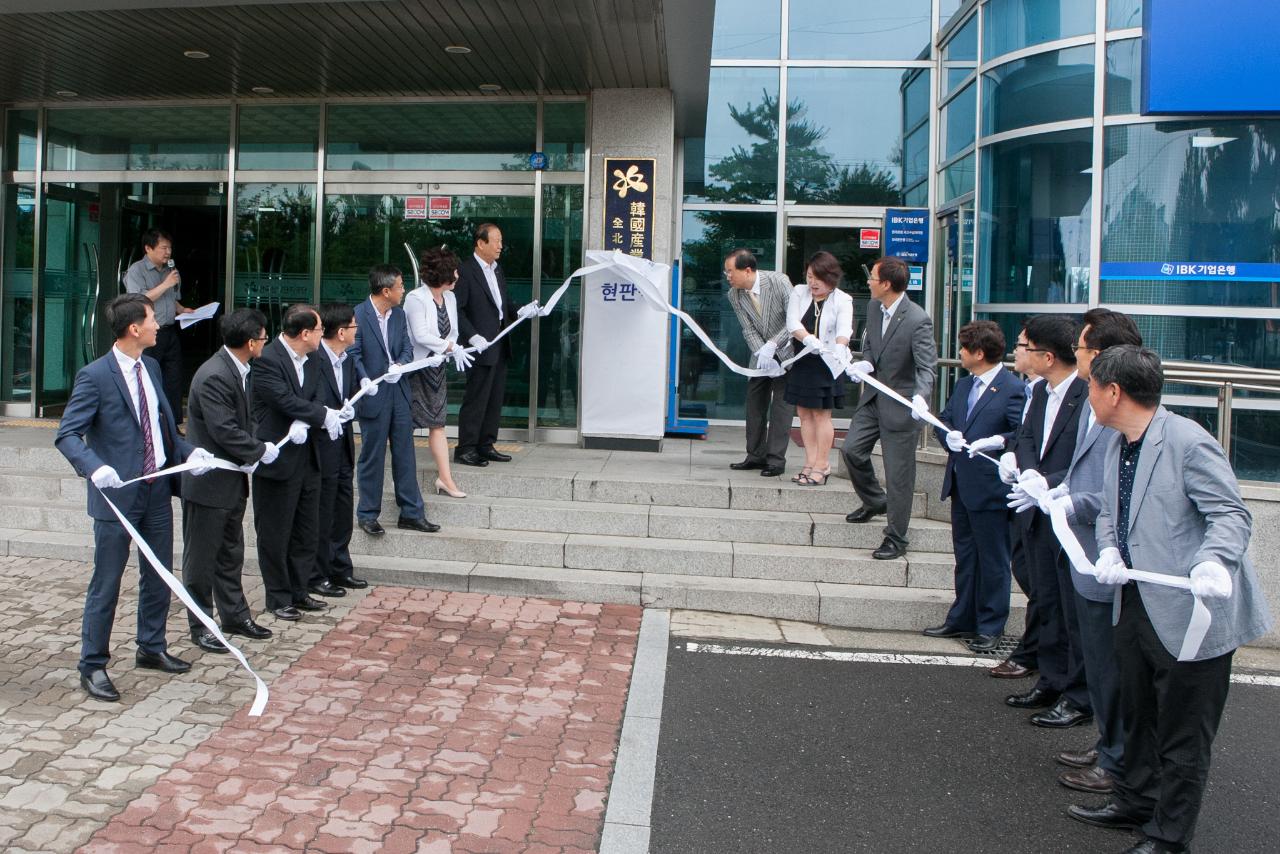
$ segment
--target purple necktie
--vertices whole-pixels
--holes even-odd
[[[139,359],[135,364],[135,373],[139,404],[138,404],[140,424],[143,436],[144,446],[143,451],[144,455],[142,475],[146,476],[156,471],[153,437],[150,420],[149,406],[145,392],[141,363]],[[146,482],[151,482],[155,478],[148,478]]]

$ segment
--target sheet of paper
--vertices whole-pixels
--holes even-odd
[[[198,322],[214,317],[220,307],[220,302],[212,302],[190,312],[178,315],[177,319],[182,329],[185,329]]]

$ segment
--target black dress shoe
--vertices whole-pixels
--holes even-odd
[[[507,462],[512,460],[511,456],[498,451],[492,447],[478,449],[479,456],[484,460],[495,462]]]
[[[253,639],[263,639],[273,636],[273,631],[258,624],[251,619],[246,619],[233,623],[224,623],[221,628],[225,635],[237,635]]]
[[[863,506],[845,516],[846,522],[853,523],[864,523],[878,515],[882,515],[886,512],[886,508],[870,508]]]
[[[898,558],[904,556],[907,551],[905,547],[895,543],[890,539],[886,537],[879,548],[872,552],[871,557],[877,560],[889,560]]]
[[[1048,728],[1066,728],[1091,722],[1093,718],[1092,712],[1083,710],[1076,707],[1065,698],[1060,698],[1054,706],[1046,711],[1031,716],[1030,721],[1033,725]]]
[[[971,651],[979,653],[986,653],[995,651],[1000,643],[1000,636],[996,635],[983,635],[979,634],[967,642],[967,646]]]
[[[404,517],[400,517],[397,523],[397,527],[402,529],[411,530],[427,533],[433,533],[440,530],[440,526],[431,522],[425,518],[417,519],[412,519]]]
[[[975,633],[971,631],[965,631],[949,625],[945,624],[924,629],[922,633],[924,636],[936,638],[957,638],[962,639],[975,637]]]
[[[327,579],[320,583],[311,585],[308,589],[311,594],[327,597],[336,598],[346,596],[346,591],[341,587],[335,585]]]
[[[1132,829],[1140,827],[1147,819],[1135,815],[1113,801],[1109,801],[1098,807],[1089,807],[1078,805],[1070,805],[1067,810],[1069,816],[1078,821],[1095,826],[1114,829]]]
[[[1190,849],[1184,848],[1173,847],[1154,839],[1149,838],[1145,838],[1140,842],[1121,853],[1124,854],[1181,854]]]
[[[1067,788],[1092,794],[1099,794],[1103,795],[1111,793],[1114,787],[1115,779],[1111,773],[1097,766],[1092,766],[1088,768],[1076,768],[1062,772],[1058,777],[1058,782]]]
[[[337,578],[332,582],[339,586],[348,589],[364,589],[369,586],[367,581],[356,577],[352,575],[348,575]]]
[[[1006,704],[1014,708],[1027,709],[1048,708],[1054,705],[1059,698],[1060,693],[1035,687],[1031,691],[1021,694],[1008,695],[1005,700]]]
[[[301,613],[299,609],[292,605],[275,608],[271,612],[279,619],[290,621],[296,621],[301,619]]]
[[[1092,748],[1088,750],[1080,752],[1063,751],[1056,756],[1056,761],[1061,764],[1074,768],[1089,768],[1096,764],[1098,757],[1098,751]]]
[[[135,657],[136,666],[146,669],[151,669],[173,674],[184,673],[191,669],[190,663],[171,655],[166,651],[158,653],[150,653],[138,651]]]
[[[738,462],[729,464],[730,469],[740,471],[762,469],[766,469],[766,463],[762,461],[758,461],[748,458]]]
[[[760,470],[760,476],[765,477],[776,477],[781,476],[784,472],[784,468],[780,467],[766,466]]]
[[[294,602],[293,607],[299,611],[314,612],[318,612],[326,610],[327,606],[321,601],[305,595],[303,598]]]
[[[455,453],[454,461],[458,463],[470,466],[483,467],[488,465],[489,461],[481,456],[477,451],[471,450],[459,453]]]
[[[191,638],[194,645],[207,652],[218,654],[225,654],[229,652],[228,648],[223,644],[211,632],[206,629],[192,629]]]
[[[80,679],[81,686],[91,698],[107,702],[117,702],[121,697],[104,669],[91,670],[86,674],[81,674]]]
[[[378,536],[384,534],[385,530],[380,524],[377,519],[359,519],[357,524],[359,528],[367,534],[374,536]]]

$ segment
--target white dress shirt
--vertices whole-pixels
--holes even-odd
[[[241,360],[225,346],[223,348],[227,353],[238,370],[242,386],[242,390],[246,390],[247,377],[249,376],[250,370],[249,366]]]
[[[1060,408],[1067,389],[1076,378],[1076,374],[1072,373],[1056,386],[1050,385],[1046,379],[1047,399],[1040,456],[1043,456],[1049,440],[1052,427]]]
[[[982,394],[985,393],[991,382],[993,382],[998,372],[1001,370],[1002,366],[998,364],[986,371],[981,375],[973,374],[974,386],[979,389],[973,398],[975,407],[980,399]]]
[[[335,354],[330,348],[326,342],[322,340],[321,346],[331,365],[334,375],[339,398],[345,400],[345,390],[343,386],[343,367],[347,354],[345,350],[340,354]]]
[[[905,294],[901,292],[891,304],[886,305],[882,303],[882,335],[887,331],[896,310],[900,305]]]
[[[1021,421],[1025,422],[1032,400],[1032,396],[1037,384],[1043,381],[1043,377],[1036,376],[1026,387],[1026,393]]]
[[[146,396],[152,440],[155,467],[157,471],[163,468],[167,459],[160,427],[158,396],[150,375],[144,364],[141,373],[143,378],[142,391]],[[140,419],[139,392],[135,367],[140,361],[127,356],[118,347],[113,346],[112,351],[119,367],[123,374],[130,395],[136,418]]]
[[[307,359],[306,355],[299,356],[285,341],[282,335],[278,340],[280,345],[292,361],[300,388],[304,385],[305,381],[304,370]]]
[[[389,319],[394,306],[389,307],[385,314],[379,312],[376,304],[370,296],[370,301],[371,307],[377,319],[384,350],[388,359],[388,363],[394,362],[389,347],[389,333],[388,329]]]
[[[498,312],[498,317],[500,325],[504,318],[503,303],[499,286],[496,276],[496,270],[497,262],[490,264],[481,259],[478,254],[474,254],[475,259],[479,264],[481,268]]]

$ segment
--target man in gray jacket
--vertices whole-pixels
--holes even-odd
[[[910,411],[897,402],[883,399],[871,386],[864,387],[841,450],[862,506],[846,516],[846,521],[860,524],[887,511],[888,517],[883,544],[871,554],[874,559],[894,559],[907,553],[908,528],[915,485],[916,449],[920,427],[920,412],[927,411],[936,376],[937,356],[931,321],[926,312],[906,295],[910,270],[900,258],[884,257],[875,264],[868,282],[872,295],[863,332],[861,358],[872,365],[874,378],[911,400],[914,408]],[[887,489],[880,485],[873,468],[870,455],[878,439],[881,444]]]
[[[724,274],[730,285],[727,297],[738,319],[746,342],[753,354],[752,366],[762,368],[775,367],[792,354],[792,339],[786,327],[786,313],[793,286],[787,276],[779,272],[760,271],[754,253],[740,247],[724,258]],[[778,368],[778,375],[748,378],[745,405],[747,455],[743,461],[729,464],[735,470],[759,469],[762,476],[773,477],[783,474],[795,407],[783,400],[787,376]]]
[[[1102,505],[1096,524],[1098,581],[1115,586],[1115,651],[1118,660],[1125,744],[1123,773],[1116,779],[1111,799],[1101,807],[1070,806],[1068,815],[1085,823],[1112,828],[1141,828],[1144,839],[1127,851],[1145,854],[1186,851],[1193,835],[1207,779],[1212,744],[1225,705],[1234,650],[1267,632],[1273,624],[1248,554],[1252,521],[1229,463],[1217,441],[1198,425],[1159,406],[1164,375],[1155,352],[1124,344],[1102,351],[1090,364],[1090,404],[1099,422],[1119,433],[1108,443]],[[1197,599],[1207,607],[1211,620],[1197,648],[1182,651]],[[1190,591],[1131,579],[1134,568],[1189,580]]]

